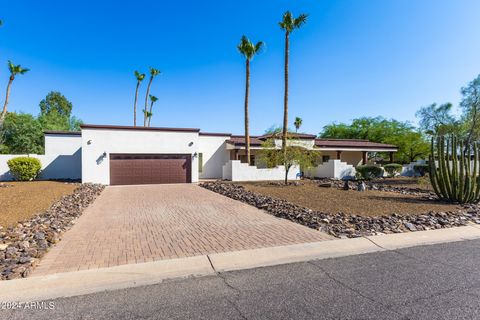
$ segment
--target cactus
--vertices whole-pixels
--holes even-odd
[[[480,159],[480,152],[476,143],[465,145],[455,137],[448,138],[438,137],[436,140],[432,138],[431,147],[431,154],[429,158],[430,166],[430,178],[433,189],[439,198],[446,201],[460,203],[476,203],[480,202],[480,180],[478,162]],[[473,169],[471,158],[472,152],[474,156],[473,163]]]

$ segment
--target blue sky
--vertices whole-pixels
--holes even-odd
[[[480,42],[478,36],[480,28],[480,2],[476,0],[352,0],[200,1],[187,0],[167,1],[92,1],[27,1],[1,1],[0,10],[4,25],[0,30],[0,67],[0,94],[5,89],[8,77],[6,63],[8,59],[32,69],[29,73],[16,79],[12,90],[10,110],[38,114],[38,102],[51,90],[59,90],[74,103],[74,114],[87,123],[131,125],[135,80],[132,72],[136,69],[146,71],[149,65],[159,68],[163,73],[153,83],[152,93],[159,97],[151,124],[155,126],[198,127],[205,131],[243,133],[244,61],[236,51],[236,46],[243,33],[254,41],[263,40],[267,45],[266,50],[252,62],[251,97],[251,126],[253,134],[259,134],[272,125],[282,123],[283,93],[283,54],[284,36],[277,24],[285,10],[310,14],[308,23],[291,36],[290,120],[299,115],[305,121],[301,131],[318,133],[324,125],[332,122],[347,121],[360,116],[381,116],[414,122],[416,109],[434,102],[459,102],[459,89],[480,73]]]

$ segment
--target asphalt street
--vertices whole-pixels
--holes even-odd
[[[0,319],[217,319],[430,319],[480,319],[480,240],[473,240],[353,256],[224,273],[214,276],[176,280],[154,285],[46,301],[43,305],[48,310],[39,310],[41,304],[28,309],[8,310],[5,305],[0,312]]]

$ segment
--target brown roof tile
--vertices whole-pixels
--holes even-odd
[[[399,149],[394,145],[387,144],[372,142],[367,140],[355,139],[315,139],[315,147],[328,147],[335,148],[333,147],[350,148],[355,148],[388,149]]]

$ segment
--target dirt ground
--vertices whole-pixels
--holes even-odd
[[[50,181],[35,181],[31,182],[0,182],[0,226],[6,227],[14,225],[18,222],[31,217],[38,213],[41,213],[47,209],[57,200],[63,196],[72,193],[77,188],[77,184],[67,184],[62,182]],[[2,184],[8,187],[1,187]]]
[[[405,215],[426,213],[430,211],[453,211],[459,209],[456,205],[444,203],[438,201],[426,199],[420,196],[408,195],[404,195],[399,193],[375,191],[369,190],[364,192],[360,192],[353,190],[346,191],[335,188],[325,188],[319,187],[315,181],[303,180],[303,185],[297,186],[272,185],[267,182],[241,183],[247,190],[274,197],[284,199],[295,204],[318,211],[333,213],[342,212],[348,214],[353,214],[365,216],[370,216],[389,215],[394,213]]]
[[[388,178],[376,179],[371,182],[381,185],[385,185],[395,187],[400,187],[417,188],[425,190],[433,190],[430,181],[428,177],[397,177],[393,178]]]

